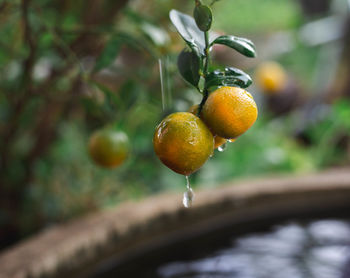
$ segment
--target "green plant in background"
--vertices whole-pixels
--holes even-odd
[[[217,11],[220,15],[214,23],[214,28],[226,32],[232,32],[233,29],[237,30],[241,33],[249,34],[256,33],[262,34],[263,33],[271,33],[276,31],[291,30],[298,28],[303,21],[298,1],[282,0],[266,0],[262,1],[258,0],[235,0],[235,2],[227,1],[219,1],[216,7]]]
[[[191,10],[193,2],[185,0],[151,0],[147,1],[107,0],[66,1],[56,0],[0,0],[0,65],[0,247],[12,243],[49,225],[85,214],[90,211],[113,206],[130,199],[137,200],[158,192],[183,190],[183,177],[164,167],[153,151],[151,141],[155,126],[168,112],[186,111],[192,103],[200,104],[205,86],[204,69],[193,75],[193,69],[205,66],[205,55],[195,56],[190,46],[179,55],[183,45],[174,32],[169,32],[169,10],[175,8],[185,12]],[[341,126],[333,129],[339,142],[327,134],[329,126],[335,123],[335,119],[345,117],[344,112],[335,117],[335,111],[312,129],[313,146],[307,148],[296,143],[292,136],[294,123],[289,116],[271,121],[265,112],[260,114],[258,122],[224,152],[213,157],[198,171],[191,176],[191,182],[196,186],[217,186],[222,182],[241,177],[281,173],[300,173],[346,162],[345,153],[331,143],[343,144]],[[296,28],[300,17],[296,1],[288,0],[215,1],[213,8],[219,16],[212,23],[212,29],[245,34],[259,38],[264,34],[276,30]],[[113,171],[96,166],[89,156],[87,147],[89,138],[94,131],[105,127],[122,130],[128,135],[133,150],[123,164]],[[282,65],[292,65],[292,70],[307,81],[314,67],[315,49],[303,49],[282,57]],[[160,99],[159,58],[164,66],[165,88],[170,88],[172,104],[163,112]],[[209,92],[220,86],[228,73],[214,62],[208,64],[208,72],[213,74]],[[200,39],[205,48],[204,32],[199,29],[194,19],[190,19]],[[207,14],[208,8],[197,8],[197,18]],[[209,45],[218,36],[209,31]],[[202,30],[207,28],[206,21],[198,20]],[[190,87],[182,80],[181,75],[189,80]],[[236,71],[237,76],[246,76]],[[316,155],[321,150],[325,155]],[[237,82],[243,82],[230,75]],[[277,17],[280,12],[286,15]]]
[[[326,167],[332,165],[340,165],[344,164],[349,160],[350,154],[350,101],[346,99],[337,100],[331,107],[325,106],[321,108],[325,110],[321,119],[312,125],[307,131],[307,135],[310,139],[312,144],[311,151],[314,157],[317,167]]]
[[[112,182],[119,184],[115,174],[109,174],[108,181],[104,181],[108,175],[101,169],[91,170],[91,164],[87,156],[87,138],[94,130],[105,127],[121,129],[134,138],[137,129],[144,136],[148,131],[147,126],[155,124],[158,106],[153,103],[152,88],[149,84],[157,80],[149,70],[154,63],[154,59],[162,50],[154,41],[166,48],[166,33],[142,17],[126,9],[128,1],[94,0],[71,2],[38,0],[0,1],[1,42],[0,47],[0,92],[0,248],[52,222],[88,211],[109,203],[108,190],[118,191],[121,197],[120,187],[116,185],[116,189],[111,189]],[[158,182],[149,188],[139,180],[150,181],[154,177],[141,177],[129,171],[130,179],[126,191],[130,190],[136,197],[159,186]],[[151,154],[144,137],[134,140],[137,145],[134,149],[140,156],[134,172],[141,172],[147,168],[148,158]],[[126,180],[126,173],[122,170],[117,178],[121,181]],[[130,156],[127,163],[134,163],[135,158]],[[121,55],[125,60],[114,63]],[[135,117],[141,112],[146,118]],[[135,183],[140,183],[140,189],[136,190]],[[131,28],[123,29],[126,24]]]

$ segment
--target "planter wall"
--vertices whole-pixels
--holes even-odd
[[[344,169],[315,174],[293,177],[266,178],[257,180],[228,183],[217,189],[204,190],[197,192],[194,206],[190,209],[183,208],[181,202],[181,193],[159,195],[137,203],[129,202],[112,209],[101,212],[64,224],[52,227],[0,254],[0,278],[51,277],[87,277],[100,268],[109,264],[118,265],[138,256],[166,246],[170,244],[177,244],[185,239],[194,238],[229,225],[240,225],[264,219],[311,213],[320,213],[337,209],[350,209],[350,169]]]

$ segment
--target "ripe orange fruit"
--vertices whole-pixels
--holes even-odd
[[[163,163],[172,170],[180,174],[188,176],[200,168],[207,160],[213,152],[214,146],[214,141],[212,133],[210,131],[200,118],[188,112],[179,112],[168,115],[156,128],[153,140],[154,148],[156,154]]]
[[[129,140],[127,135],[122,131],[117,131],[109,129],[103,129],[97,131],[93,133],[89,140],[88,149],[91,157],[95,163],[102,167],[109,168],[113,168],[118,166],[124,162],[128,155],[130,150]]]
[[[282,66],[275,62],[265,62],[259,65],[255,73],[257,84],[260,86],[264,93],[269,94],[275,94],[281,92],[287,85],[288,78],[286,73]]]
[[[213,133],[221,137],[228,139],[236,138],[248,130],[253,125],[257,118],[258,113],[257,106],[252,96],[248,92],[241,88],[224,86],[219,88],[210,94],[202,109],[201,117],[206,124]]]
[[[214,136],[214,149],[216,149],[227,142],[227,139],[221,137],[216,135],[212,135]],[[198,111],[199,105],[193,105],[189,108],[188,112],[193,113],[191,114],[197,115]]]

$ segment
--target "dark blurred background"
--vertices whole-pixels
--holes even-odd
[[[50,225],[97,210],[113,206],[130,199],[138,199],[166,190],[183,192],[186,184],[184,177],[177,175],[161,164],[153,153],[152,138],[155,126],[165,115],[173,111],[186,111],[188,107],[200,101],[200,95],[182,80],[176,68],[177,55],[185,45],[168,19],[169,10],[176,9],[191,15],[193,7],[192,1],[178,0],[20,0],[0,1],[0,248],[5,247]],[[317,171],[329,167],[342,167],[350,163],[350,28],[350,2],[346,0],[220,0],[213,7],[215,32],[247,37],[255,42],[259,58],[247,59],[222,46],[214,49],[213,66],[229,65],[241,68],[252,75],[254,82],[249,89],[259,105],[259,120],[245,135],[229,145],[224,152],[215,154],[200,171],[190,178],[195,187],[215,187],[224,181],[242,177]],[[123,129],[130,137],[132,152],[126,163],[116,170],[104,170],[93,164],[87,153],[87,141],[92,131],[109,125]],[[160,72],[163,80],[163,95],[161,89]],[[274,88],[266,88],[266,81]]]

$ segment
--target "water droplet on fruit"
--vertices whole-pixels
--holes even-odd
[[[218,147],[218,151],[220,152],[224,152],[227,146],[227,143],[226,143],[222,144],[222,145]]]
[[[184,207],[188,208],[191,207],[195,196],[190,184],[189,178],[190,177],[186,176],[187,186],[186,184],[187,190],[188,191],[184,192],[183,199],[183,203]]]

